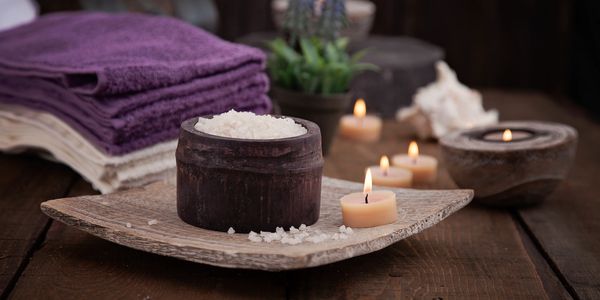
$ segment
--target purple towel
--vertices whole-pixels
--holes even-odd
[[[211,87],[191,93],[173,94],[165,94],[161,97],[156,97],[156,89],[146,94],[131,95],[127,99],[140,105],[123,113],[110,116],[113,103],[83,100],[80,96],[71,92],[52,82],[42,79],[18,77],[0,77],[0,93],[10,96],[16,99],[21,99],[19,105],[29,106],[38,109],[64,111],[70,118],[86,125],[92,131],[97,131],[106,138],[107,142],[117,142],[134,137],[138,131],[146,131],[149,125],[145,120],[148,116],[165,118],[184,110],[197,110],[201,106],[216,106],[212,102],[219,101],[221,105],[228,105],[234,103],[241,98],[264,95],[268,90],[268,79],[264,73],[257,73],[243,80],[239,80]],[[145,101],[147,98],[154,98],[153,101]]]
[[[90,130],[89,126],[83,124],[77,120],[72,119],[71,116],[63,111],[37,103],[33,103],[28,99],[18,98],[0,93],[0,102],[11,104],[20,104],[24,102],[29,103],[25,106],[35,109],[46,111],[53,114],[66,122],[85,137],[102,151],[110,155],[122,155],[160,142],[174,139],[178,136],[179,128],[182,121],[193,117],[205,115],[222,113],[234,108],[239,111],[252,111],[258,114],[262,114],[270,112],[271,108],[269,98],[265,95],[255,95],[244,98],[234,98],[235,102],[226,103],[221,101],[217,102],[212,105],[203,105],[195,107],[195,109],[185,110],[166,118],[154,117],[150,116],[144,120],[153,127],[133,138],[124,140],[118,143],[112,142],[107,142],[104,131],[97,128]]]
[[[260,50],[223,41],[197,28],[173,19],[135,14],[63,13],[44,16],[34,22],[0,34],[0,102],[22,105],[52,113],[65,121],[105,152],[112,155],[120,155],[176,137],[181,121],[195,116],[220,113],[232,109],[253,111],[257,113],[268,113],[272,106],[267,96],[268,80],[264,72],[264,55]]]
[[[187,23],[172,18],[133,14],[79,13],[61,13],[44,16],[31,23],[0,33],[0,74],[15,76],[27,76],[54,79],[77,93],[89,95],[111,95],[135,92],[175,85],[194,80],[206,80],[211,83],[215,74],[223,73],[248,65],[257,65],[264,67],[265,57],[263,52],[257,49],[224,41]]]
[[[262,112],[270,108],[264,98],[267,88],[263,77],[259,76],[253,81],[243,81],[244,85],[235,85],[213,89],[201,94],[196,94],[159,101],[143,107],[124,115],[109,119],[103,118],[98,118],[96,109],[83,105],[79,105],[71,102],[78,100],[74,95],[67,95],[59,90],[54,90],[52,94],[47,90],[38,91],[31,89],[27,92],[27,98],[23,98],[19,93],[5,92],[0,88],[0,95],[7,96],[0,99],[1,102],[26,106],[35,109],[47,111],[57,115],[62,114],[61,119],[73,126],[79,126],[82,131],[89,131],[89,135],[96,135],[98,139],[106,143],[120,144],[129,140],[151,136],[151,132],[168,125],[178,128],[180,123],[188,116],[201,115],[207,113],[219,113],[231,108],[238,109],[242,106],[254,111],[254,106]],[[55,94],[62,99],[59,106],[56,101],[48,101],[47,95]]]

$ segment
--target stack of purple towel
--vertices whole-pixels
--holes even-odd
[[[179,126],[182,121],[195,116],[220,113],[232,109],[266,113],[272,107],[267,96],[268,80],[264,73],[265,57],[260,50],[224,41],[191,25],[170,18],[133,14],[65,13],[45,16],[29,24],[0,33],[0,103],[14,104],[52,113],[74,128],[95,145],[109,155],[121,155],[177,137]]]

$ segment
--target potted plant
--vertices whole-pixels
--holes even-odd
[[[282,114],[310,120],[318,124],[321,130],[323,151],[325,155],[337,131],[339,120],[352,101],[349,89],[352,78],[362,71],[376,69],[375,65],[360,63],[365,51],[360,51],[350,56],[347,50],[348,39],[339,37],[339,32],[346,22],[344,0],[290,0],[284,24],[286,38],[278,38],[269,43],[271,53],[268,62],[268,71],[272,82],[271,95],[280,107]]]

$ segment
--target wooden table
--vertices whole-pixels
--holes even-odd
[[[90,186],[68,167],[26,155],[0,155],[0,289],[2,296],[16,299],[121,298],[145,299],[230,298],[406,298],[447,299],[484,298],[512,299],[565,298],[600,299],[600,143],[600,125],[592,121],[579,109],[568,104],[560,104],[538,93],[484,91],[485,105],[500,109],[502,120],[517,119],[549,120],[570,124],[579,130],[580,139],[576,162],[569,177],[543,205],[521,210],[497,210],[471,205],[432,228],[378,252],[327,266],[304,270],[276,273],[218,268],[145,253],[113,244],[47,219],[39,212],[39,203],[51,198],[94,193]],[[377,162],[380,154],[404,151],[411,136],[407,128],[390,121],[385,126],[382,141],[376,144],[360,144],[337,139],[325,164],[325,175],[357,181],[363,180],[363,167]],[[433,187],[446,188],[454,186],[442,166],[441,177]],[[437,144],[421,144],[422,152],[439,156]]]

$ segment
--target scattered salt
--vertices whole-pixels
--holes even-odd
[[[131,228],[132,226],[132,224],[128,222],[127,221],[126,226],[127,228]]]
[[[259,236],[249,236],[248,239],[253,242],[261,242],[263,241],[261,237]]]
[[[233,109],[228,112],[214,116],[211,119],[200,117],[194,127],[198,131],[218,136],[243,139],[274,139],[298,136],[307,133],[307,129],[290,118],[278,118],[267,115],[257,115],[251,112],[238,112]]]
[[[259,242],[272,243],[278,241],[282,244],[295,245],[305,242],[320,243],[329,240],[339,240],[348,239],[350,234],[353,234],[353,230],[349,227],[343,225],[338,228],[339,232],[329,233],[323,232],[319,229],[313,230],[308,226],[303,224],[296,228],[292,225],[287,233],[282,227],[276,227],[275,232],[260,231],[260,234],[252,231],[248,234],[248,239],[253,242]]]
[[[151,226],[152,225],[158,224],[158,221],[155,219],[151,219],[153,220],[150,220],[146,223]]]
[[[235,230],[231,227],[230,227],[227,232],[229,234],[234,234],[235,232]]]

